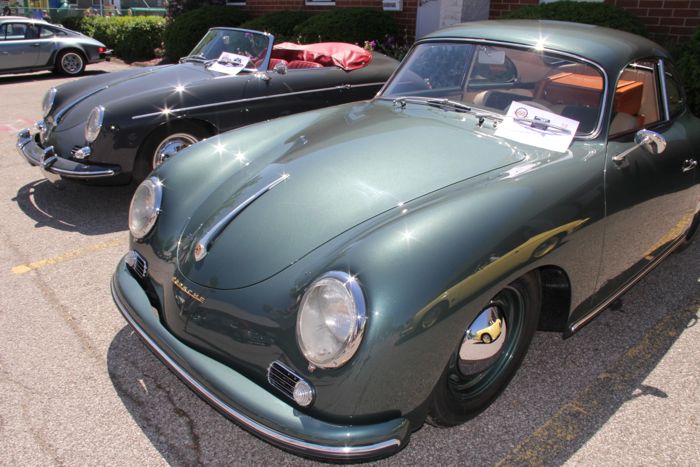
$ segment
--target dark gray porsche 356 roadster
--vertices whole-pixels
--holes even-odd
[[[285,43],[273,46],[274,36],[260,32],[229,28],[212,28],[180,64],[131,70],[91,77],[52,88],[43,99],[43,119],[36,123],[36,133],[27,128],[18,134],[17,148],[30,164],[39,166],[48,178],[107,179],[126,183],[133,177],[140,179],[166,159],[185,147],[215,134],[252,123],[299,112],[373,97],[397,66],[398,62],[381,54],[370,52],[354,45],[339,43],[300,45]]]

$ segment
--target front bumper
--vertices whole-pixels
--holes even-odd
[[[273,444],[300,455],[327,460],[367,460],[387,456],[399,450],[407,443],[409,435],[409,421],[403,417],[371,425],[341,425],[328,423],[299,412],[297,408],[280,399],[233,369],[183,344],[161,324],[144,291],[122,260],[117,267],[112,282],[112,296],[117,306],[127,321],[150,349],[179,377],[212,406],[247,430]]]
[[[79,179],[91,179],[112,177],[118,174],[118,167],[92,164],[86,164],[61,157],[55,154],[52,147],[42,148],[38,143],[35,135],[32,135],[29,129],[23,129],[18,133],[16,146],[18,151],[27,161],[30,165],[39,166],[44,174],[49,180],[54,181],[59,177]]]

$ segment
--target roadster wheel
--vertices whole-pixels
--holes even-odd
[[[187,147],[200,141],[210,135],[204,126],[195,122],[187,122],[183,121],[174,123],[168,126],[164,126],[154,131],[145,141],[139,149],[135,163],[133,173],[134,182],[139,182],[146,177],[148,173],[179,152]]]
[[[83,56],[80,52],[73,50],[67,50],[59,53],[56,62],[56,71],[61,74],[65,75],[74,76],[82,74],[85,69],[85,60]]]
[[[539,278],[536,273],[531,273],[515,281],[504,288],[489,302],[469,325],[432,393],[429,405],[428,422],[440,426],[453,426],[472,418],[485,409],[504,389],[519,367],[537,327],[541,300]],[[474,338],[487,327],[491,328],[488,340]]]
[[[166,137],[162,140],[153,153],[151,161],[151,169],[154,169],[181,150],[199,141],[199,138],[189,133],[176,133]]]

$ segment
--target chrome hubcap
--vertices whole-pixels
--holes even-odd
[[[152,165],[152,169],[154,169],[181,150],[189,146],[198,142],[197,138],[189,134],[183,133],[176,133],[165,138],[156,149],[153,156]]]
[[[459,352],[458,366],[461,373],[466,376],[477,374],[484,371],[497,361],[503,350],[507,337],[507,325],[503,311],[494,304],[490,304],[487,308],[483,309],[466,330]]]
[[[81,57],[75,53],[68,53],[63,56],[61,63],[63,69],[68,73],[73,74],[77,73],[81,70],[83,62]]]

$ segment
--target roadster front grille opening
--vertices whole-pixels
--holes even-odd
[[[293,399],[293,394],[296,383],[302,379],[302,378],[280,362],[275,360],[268,368],[268,382],[273,386],[281,391],[290,398]]]

